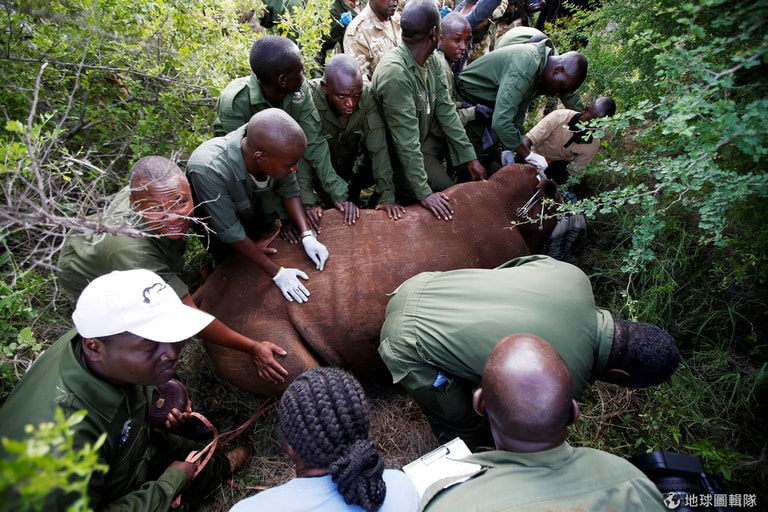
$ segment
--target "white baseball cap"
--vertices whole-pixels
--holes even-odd
[[[124,271],[114,271],[94,279],[82,292],[77,302],[72,318],[79,334],[85,338],[95,338],[128,332],[149,340],[162,343],[173,343],[185,340],[198,333],[214,320],[214,317],[202,311],[183,304],[174,291],[163,279],[153,272],[143,269],[135,269]]]

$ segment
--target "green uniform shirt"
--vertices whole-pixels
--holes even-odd
[[[191,155],[186,169],[186,173],[194,194],[196,207],[196,216],[205,220],[221,242],[228,244],[244,240],[246,236],[246,231],[261,223],[271,215],[277,215],[281,198],[299,197],[299,189],[294,172],[285,178],[277,180],[270,179],[266,189],[258,189],[251,175],[247,172],[240,147],[241,141],[245,135],[246,125],[241,127],[223,137],[217,137],[204,142]]]
[[[58,278],[63,287],[75,297],[95,278],[116,270],[127,270],[141,268],[150,270],[161,276],[174,290],[180,298],[188,294],[189,289],[179,276],[183,270],[184,261],[183,257],[187,244],[186,240],[173,240],[166,237],[135,237],[119,234],[98,234],[80,235],[70,231],[62,248],[58,262],[59,271]],[[139,217],[131,208],[129,199],[130,187],[125,187],[115,197],[100,220],[110,224],[121,225],[140,226]]]
[[[334,202],[346,200],[348,193],[347,184],[336,173],[331,163],[329,149],[322,132],[320,117],[314,104],[306,80],[302,84],[301,89],[295,94],[287,96],[279,106],[270,104],[264,97],[256,76],[252,73],[249,77],[242,77],[234,80],[222,92],[217,104],[217,117],[214,123],[214,135],[222,136],[238,128],[249,121],[253,114],[268,108],[278,107],[288,113],[301,127],[307,139],[307,149],[299,164],[300,172],[311,174],[315,172],[322,186]]]
[[[575,399],[581,397],[588,387],[603,371],[612,348],[614,330],[613,319],[608,311],[596,308],[590,283],[586,275],[576,266],[544,256],[537,255],[515,259],[495,269],[464,269],[452,271],[422,273],[408,280],[397,289],[387,308],[379,351],[393,376],[393,383],[402,380],[413,370],[412,366],[402,364],[401,357],[410,358],[413,351],[418,351],[425,363],[454,375],[479,384],[487,357],[502,338],[514,333],[530,333],[541,337],[553,346],[563,358],[573,375]]]
[[[149,403],[153,387],[145,386],[117,387],[91,373],[80,364],[81,346],[80,338],[74,328],[48,348],[29,369],[0,410],[0,436],[20,441],[26,438],[25,426],[54,421],[55,408],[61,407],[67,417],[77,410],[87,410],[86,418],[74,427],[74,449],[93,443],[105,432],[107,440],[99,450],[100,462],[110,465],[107,473],[93,473],[87,489],[93,510],[167,511],[176,494],[183,489],[185,479],[182,469],[167,467],[175,460],[183,460],[190,452],[200,448],[192,441],[149,427]],[[226,457],[216,453],[206,468],[195,480],[196,485],[209,488],[230,468]],[[65,510],[75,497],[52,493],[46,502],[45,510]],[[160,475],[155,480],[147,481],[149,474]],[[0,446],[0,456],[9,457]]]
[[[492,127],[504,148],[513,150],[518,147],[522,140],[525,118],[528,106],[538,94],[541,79],[545,68],[547,56],[547,45],[545,41],[533,44],[517,44],[494,50],[468,65],[459,77],[459,87],[460,95],[471,103],[481,103],[493,108]]]
[[[454,164],[461,164],[476,159],[473,147],[469,141],[456,111],[456,107],[449,94],[447,80],[437,56],[433,52],[426,61],[424,67],[419,66],[414,60],[410,50],[401,42],[399,46],[386,54],[376,68],[372,80],[374,95],[382,110],[393,145],[392,149],[399,161],[418,200],[422,200],[431,194],[420,146],[427,136],[433,123],[438,123],[445,134]]]
[[[514,510],[522,512],[580,510],[586,511],[661,512],[665,510],[662,496],[652,481],[628,461],[609,453],[589,448],[572,448],[567,442],[550,450],[528,453],[516,453],[504,451],[492,451],[474,454],[463,460],[483,465],[486,469],[468,480],[442,490],[443,485],[436,484],[428,488],[422,499],[420,510],[431,512],[451,511],[474,512],[488,512]]]
[[[545,35],[536,28],[531,27],[520,26],[510,30],[496,42],[495,48],[497,49],[516,44],[526,44],[532,37]],[[578,92],[574,92],[559,94],[558,96],[560,100],[566,108],[581,112],[585,109]],[[542,41],[551,49],[553,55],[560,55],[553,43],[548,37]]]
[[[515,44],[524,44],[529,42],[532,38],[537,37],[542,40],[548,37],[546,35],[535,27],[519,26],[510,29],[502,36],[495,41],[495,49],[501,48]]]
[[[466,269],[444,272],[426,272],[409,279],[396,290],[388,305],[378,350],[395,383],[400,382],[423,410],[440,442],[447,442],[459,435],[472,449],[481,443],[486,428],[472,407],[472,390],[480,381],[487,358],[501,339],[514,333],[529,333],[542,337],[558,351],[571,371],[574,382],[574,398],[579,398],[604,369],[612,346],[614,328],[612,316],[606,311],[595,307],[591,286],[586,275],[575,266],[544,256],[529,256],[515,259],[495,269]]]
[[[391,165],[386,138],[386,126],[375,101],[369,85],[365,85],[358,107],[350,117],[342,121],[334,113],[322,88],[319,78],[309,82],[314,101],[322,122],[323,136],[327,140],[333,166],[345,179],[349,180],[357,159],[364,151],[370,155],[376,193],[380,195],[379,203],[394,203],[394,189]],[[307,187],[302,184],[302,195]]]

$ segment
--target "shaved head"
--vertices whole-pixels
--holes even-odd
[[[289,115],[285,111],[275,108],[269,108],[256,113],[250,119],[246,128],[246,134],[240,146],[246,171],[257,179],[262,181],[268,178],[277,179],[285,178],[298,170],[298,164],[307,148],[307,139],[300,125]]]
[[[455,11],[452,11],[443,18],[441,22],[441,32],[444,37],[460,32],[466,28],[471,28],[471,25],[465,16]]]
[[[440,26],[440,15],[434,0],[410,0],[403,9],[401,17],[401,33],[404,42],[412,41],[414,42],[419,41],[428,36],[433,28]]]
[[[343,76],[346,77],[355,78],[359,77],[359,80],[362,81],[362,76],[359,65],[354,57],[349,54],[341,53],[333,56],[327,63],[325,69],[325,81],[333,80]]]
[[[262,151],[266,153],[273,153],[280,152],[286,145],[301,145],[306,146],[307,142],[305,134],[297,122],[283,110],[275,108],[270,108],[256,113],[250,118],[246,130],[246,146],[251,151]]]
[[[588,69],[588,63],[586,57],[580,52],[571,51],[560,55],[552,55],[548,57],[541,83],[540,90],[546,94],[557,94],[573,92],[579,88],[584,81],[586,77]]]
[[[571,51],[561,55],[567,74],[571,76],[574,82],[574,90],[580,86],[586,77],[588,69],[588,63],[586,58],[582,53],[575,51]]]
[[[139,190],[149,183],[157,183],[165,181],[169,179],[178,177],[182,178],[186,181],[185,175],[176,163],[165,157],[153,155],[141,158],[134,165],[131,169],[129,180],[130,188],[134,191]]]
[[[297,68],[303,66],[303,57],[297,45],[289,39],[281,36],[266,35],[261,37],[254,42],[251,49],[249,58],[251,69],[261,83],[266,84],[274,82],[279,75],[288,73]]]
[[[564,361],[551,345],[541,338],[530,334],[514,334],[500,341],[490,355],[485,366],[481,387],[483,404],[498,448],[525,451],[516,447],[514,443],[559,444],[564,440],[568,425],[572,422],[574,410],[572,377]]]
[[[597,113],[597,117],[609,117],[614,115],[616,111],[616,105],[613,99],[605,96],[601,96],[592,102],[592,106],[596,109]]]

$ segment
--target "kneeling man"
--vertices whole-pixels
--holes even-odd
[[[175,497],[194,480],[188,499],[205,496],[233,471],[241,468],[250,456],[250,447],[239,447],[226,454],[215,453],[201,472],[195,476],[197,465],[184,460],[191,452],[200,449],[196,442],[149,427],[150,405],[153,387],[169,381],[175,374],[180,353],[189,337],[196,335],[213,321],[213,316],[183,304],[171,287],[153,272],[143,269],[113,272],[94,279],[82,292],[72,316],[75,328],[58,340],[37,359],[0,409],[0,438],[23,440],[28,437],[25,426],[54,421],[56,408],[61,408],[66,416],[83,409],[87,414],[83,421],[73,426],[75,450],[94,443],[105,433],[107,438],[98,451],[100,462],[109,465],[107,472],[93,472],[88,487],[89,505],[95,510],[167,511]],[[78,497],[52,489],[43,510],[66,510]],[[0,448],[0,457],[8,459],[10,455]]]

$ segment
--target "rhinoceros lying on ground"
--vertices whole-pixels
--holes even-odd
[[[533,166],[513,165],[500,170],[487,181],[461,184],[445,190],[455,211],[452,221],[437,220],[431,212],[417,205],[406,208],[406,214],[398,221],[390,220],[382,211],[364,210],[355,226],[344,226],[341,211],[325,210],[319,240],[327,246],[330,256],[323,271],[317,271],[300,244],[292,245],[277,239],[271,246],[279,250],[274,259],[282,266],[299,268],[308,274],[309,280],[305,283],[311,294],[308,302],[301,304],[286,301],[271,279],[254,264],[237,254],[217,267],[194,296],[198,305],[234,329],[256,340],[269,340],[284,348],[289,354],[280,360],[293,378],[308,368],[326,364],[344,367],[359,375],[369,375],[385,369],[376,350],[389,293],[405,280],[423,271],[442,271],[460,268],[491,268],[511,259],[535,252],[545,241],[556,221],[546,220],[542,231],[536,222],[509,230],[511,220],[525,220],[515,211],[531,199],[539,184]],[[208,353],[223,376],[241,388],[261,394],[279,395],[286,385],[273,385],[259,378],[250,359],[243,353],[207,343]],[[532,218],[541,213],[540,201],[529,213]],[[555,194],[554,187],[548,188],[549,197]]]

